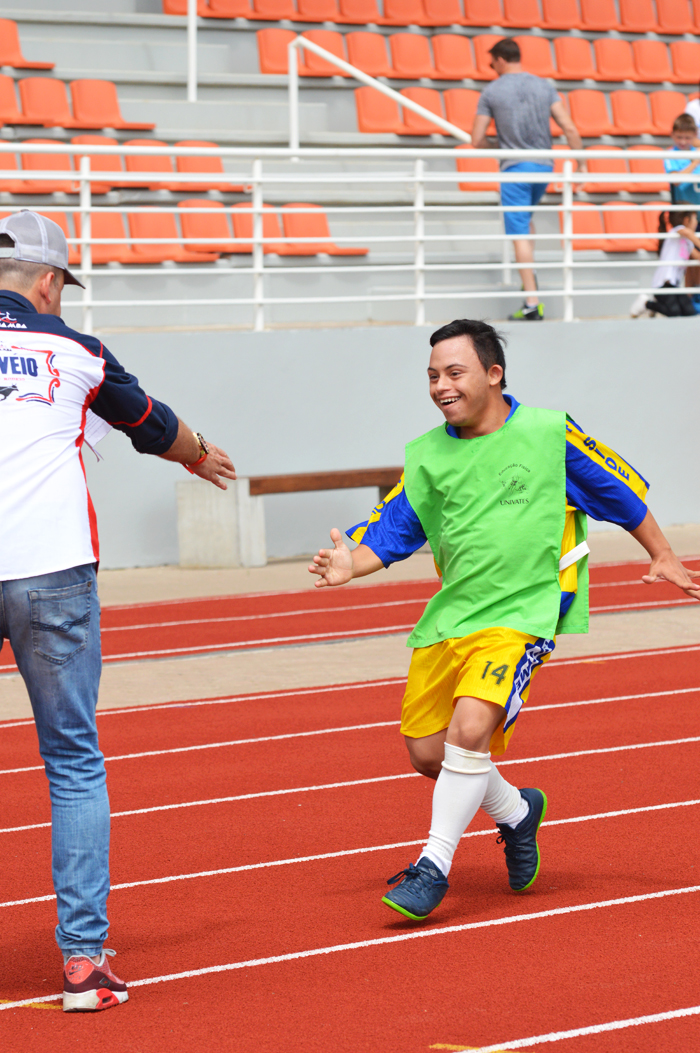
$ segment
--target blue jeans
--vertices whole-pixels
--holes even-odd
[[[106,901],[109,890],[109,854],[110,816],[103,754],[99,750],[95,715],[101,669],[100,618],[95,565],[89,564],[35,577],[0,582],[0,648],[4,638],[9,639],[31,700],[42,758],[49,783],[52,813],[52,869],[58,909],[57,942],[64,955],[77,954],[100,955],[107,933]]]
[[[501,202],[503,206],[533,207],[538,204],[545,192],[548,184],[546,182],[538,183],[524,182],[520,183],[501,183]],[[506,234],[515,237],[527,237],[530,232],[531,212],[524,211],[520,212],[504,212],[504,222]],[[517,172],[552,172],[552,164],[540,164],[533,162],[521,162],[509,167],[506,171],[510,173]]]

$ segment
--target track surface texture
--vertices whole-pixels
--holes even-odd
[[[519,786],[542,786],[551,802],[541,834],[542,870],[534,888],[519,896],[510,891],[495,829],[480,812],[458,850],[445,902],[422,925],[412,925],[380,904],[387,878],[417,858],[429,826],[432,784],[412,772],[397,728],[403,681],[397,679],[232,697],[199,699],[98,713],[113,813],[111,931],[107,943],[120,951],[113,968],[130,984],[130,1002],[105,1014],[65,1015],[59,1009],[60,963],[53,940],[55,904],[50,883],[50,811],[33,722],[19,719],[0,724],[0,913],[3,935],[0,962],[0,1048],[8,1053],[86,1046],[128,1053],[281,1053],[427,1053],[428,1049],[558,1050],[564,1053],[683,1053],[700,1048],[700,980],[697,969],[700,922],[700,849],[694,833],[700,819],[700,646],[551,662],[540,674],[501,766]],[[396,622],[411,620],[434,586],[418,583],[355,590],[351,597],[310,593],[109,609],[106,622],[143,641],[252,639],[255,613],[269,636],[269,619],[324,632],[387,626],[395,615],[367,603],[401,602]],[[619,585],[642,571],[618,566],[597,568],[593,605],[651,596],[664,603],[666,586]],[[196,621],[223,616],[227,623]]]
[[[411,631],[426,603],[439,588],[438,578],[423,581],[360,586],[351,589],[308,589],[283,593],[271,593],[108,607],[102,612],[103,654],[105,662],[133,660],[357,638]],[[649,561],[600,565],[591,567],[591,613],[660,609],[696,603],[666,581],[646,586],[641,580]],[[9,646],[0,653],[0,672],[14,671],[16,666]],[[700,570],[700,559],[683,559],[689,569]]]

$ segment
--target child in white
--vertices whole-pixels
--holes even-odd
[[[668,235],[659,241],[660,266],[656,270],[652,279],[652,287],[656,289],[667,288],[680,288],[684,284],[687,262],[691,259],[700,260],[700,238],[697,233],[698,219],[696,211],[687,205],[687,210],[682,207],[685,203],[679,202],[680,207],[668,212],[662,212],[659,217],[659,233]],[[667,294],[647,301],[646,306],[652,313],[660,313],[668,316],[691,315],[696,313],[689,295],[683,294]]]

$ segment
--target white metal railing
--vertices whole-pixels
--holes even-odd
[[[198,78],[197,61],[197,12],[198,0],[187,0],[187,102],[197,102],[197,82]]]
[[[93,329],[95,309],[153,307],[246,308],[254,329],[263,329],[271,307],[384,303],[412,305],[414,324],[424,324],[429,302],[497,301],[519,295],[511,285],[510,239],[502,229],[480,231],[467,228],[471,220],[495,222],[505,211],[533,211],[536,218],[555,218],[556,228],[531,235],[536,246],[547,251],[536,261],[536,270],[555,279],[551,287],[543,286],[543,297],[562,299],[564,320],[573,320],[576,301],[587,296],[629,297],[641,292],[667,295],[643,281],[643,272],[659,265],[651,252],[623,258],[579,256],[572,246],[601,236],[576,233],[574,220],[581,207],[575,196],[583,183],[659,183],[659,174],[573,172],[573,161],[591,159],[588,151],[567,151],[562,172],[528,172],[528,181],[562,184],[562,198],[531,208],[503,208],[494,195],[461,195],[456,186],[487,182],[496,184],[522,181],[522,172],[457,172],[455,162],[460,156],[503,158],[506,151],[436,148],[221,148],[218,152],[234,169],[221,174],[119,171],[117,180],[123,187],[175,181],[193,190],[222,181],[247,186],[251,194],[243,196],[252,212],[252,231],[236,237],[229,232],[223,240],[240,245],[242,253],[211,263],[184,263],[172,268],[144,263],[117,267],[95,265],[93,255],[99,245],[209,244],[215,253],[222,238],[146,237],[96,237],[95,226],[101,214],[118,212],[184,214],[175,197],[155,202],[126,200],[114,206],[92,192],[93,183],[110,183],[109,173],[91,168],[91,158],[112,155],[118,165],[127,156],[212,156],[210,147],[104,146],[0,142],[0,188],[6,179],[70,181],[75,192],[36,206],[28,195],[22,204],[0,205],[5,212],[33,206],[46,214],[65,213],[80,217],[80,236],[70,233],[69,243],[80,248],[80,266],[73,268],[86,286],[79,300],[65,299],[66,310],[81,309],[83,331]],[[264,235],[264,200],[291,201],[301,198],[310,203],[325,198],[332,233],[338,221],[353,222],[353,229],[329,239],[369,247],[370,256],[337,262],[315,256],[271,260],[264,249],[281,237]],[[183,296],[178,288],[157,298],[148,295],[147,280],[157,275],[167,285],[173,277],[198,274],[239,284],[229,295]],[[81,156],[78,169],[7,170],[3,153]],[[595,158],[694,158],[692,152],[601,150],[595,151]],[[144,296],[119,296],[110,283],[116,276],[138,277]],[[561,151],[509,151],[512,160],[562,161]],[[275,284],[301,276],[307,285],[302,295],[272,289]],[[610,233],[601,235],[619,241],[657,236],[640,231],[627,234]],[[324,242],[319,236],[293,237],[280,235],[287,245]],[[376,290],[366,283],[389,278],[399,287]],[[346,285],[335,293],[323,285],[330,274]],[[235,217],[237,204],[230,201],[218,212]],[[665,176],[671,184],[683,182],[683,172]],[[360,278],[367,281],[361,292],[348,287]],[[187,214],[212,213],[204,206],[187,209]],[[278,214],[299,214],[300,210],[276,206]],[[596,206],[604,213],[619,208],[619,203]]]
[[[464,130],[396,91],[303,36],[299,35],[288,44],[289,126],[289,144],[291,149],[298,150],[300,129],[299,116],[299,87],[298,56],[299,50],[310,50],[342,71],[394,100],[400,105],[428,119],[444,131],[463,142],[471,143],[471,136]]]

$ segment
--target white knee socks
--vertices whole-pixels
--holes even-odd
[[[521,796],[520,791],[505,780],[493,763],[488,776],[487,788],[482,800],[481,807],[496,823],[501,824],[506,823],[514,828],[528,814],[529,808],[527,801]]]
[[[453,856],[462,835],[478,810],[486,793],[492,768],[489,754],[477,753],[446,743],[443,766],[435,786],[433,797],[432,820],[428,841],[420,856],[428,856],[446,876],[449,872]]]

